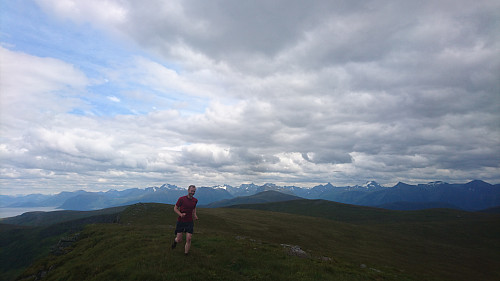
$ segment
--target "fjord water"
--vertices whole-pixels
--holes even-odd
[[[6,208],[1,207],[3,208],[0,208],[0,219],[4,218],[17,216],[27,212],[33,212],[38,211],[47,212],[61,210],[56,208],[58,207],[22,207],[10,208],[4,207]]]

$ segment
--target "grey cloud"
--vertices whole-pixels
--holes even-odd
[[[258,165],[262,163],[264,163],[277,164],[280,160],[279,158],[273,155],[269,155],[260,153],[253,151],[252,151],[245,147],[242,147],[234,149],[234,153],[239,156],[238,157],[242,164],[245,163],[251,165]]]
[[[348,184],[371,179],[384,182],[419,180],[470,180],[480,175],[482,179],[498,181],[500,142],[500,104],[499,100],[500,44],[496,11],[500,8],[498,1],[424,1],[412,2],[374,1],[255,1],[246,3],[230,1],[157,1],[145,3],[134,1],[112,2],[125,10],[126,20],[100,18],[95,27],[120,32],[123,38],[129,38],[159,61],[152,62],[145,58],[137,59],[128,66],[109,71],[120,85],[140,84],[140,88],[119,97],[124,104],[127,99],[136,100],[144,114],[104,118],[72,116],[65,111],[82,100],[65,100],[60,109],[57,105],[62,99],[52,92],[43,107],[57,110],[58,118],[42,117],[35,127],[44,127],[58,136],[51,138],[27,132],[24,125],[40,117],[12,119],[13,137],[7,144],[9,174],[22,173],[24,168],[32,172],[37,169],[56,172],[43,174],[44,181],[54,178],[62,181],[63,174],[77,172],[97,185],[96,177],[126,185],[121,176],[136,182],[170,176],[173,183],[191,181],[218,184],[227,179],[237,184],[243,181],[344,182]],[[60,84],[73,84],[80,91],[88,81],[76,69],[55,61],[36,59],[37,62],[71,70],[73,81],[65,82],[59,75],[53,84],[40,83],[50,89],[61,89]],[[23,133],[30,137],[15,145]],[[25,109],[36,108],[37,99]],[[78,13],[78,20],[85,20],[85,15]],[[81,11],[93,11],[86,6]],[[155,111],[147,112],[154,105]]]
[[[302,157],[306,160],[316,164],[329,163],[337,164],[338,163],[351,163],[352,159],[349,154],[348,154],[344,152],[326,151],[321,151],[312,153],[310,152],[306,153],[302,153]]]

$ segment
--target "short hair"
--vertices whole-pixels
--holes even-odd
[[[194,185],[190,185],[188,188],[188,190],[192,188],[196,188],[196,186]]]

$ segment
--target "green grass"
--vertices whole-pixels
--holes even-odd
[[[60,222],[61,218],[48,213],[48,217],[54,217],[52,225],[47,219],[42,217],[43,224],[37,227],[31,226],[25,226],[22,221],[20,225],[12,225],[0,224],[0,280],[12,280],[36,260],[49,254],[53,247],[57,245],[59,240],[69,234],[81,231],[86,224],[98,222],[111,222],[117,220],[117,214],[111,214],[106,211],[96,213],[99,214],[92,217],[87,216],[82,218],[80,214],[75,214],[75,219],[71,220],[65,215],[65,222]]]
[[[20,227],[14,228],[6,226],[2,226],[0,233],[0,280],[11,280],[20,274],[21,274],[24,269],[38,258],[48,255],[51,246],[57,243],[59,239],[57,235],[48,235],[44,229],[40,228],[36,228]]]
[[[170,242],[161,232],[169,230],[164,227],[156,227],[154,233],[146,229],[141,230],[113,225],[106,225],[103,232],[102,226],[89,228],[87,233],[89,237],[85,239],[69,254],[51,262],[56,265],[56,269],[51,272],[47,280],[318,280],[322,280],[337,277],[347,280],[362,280],[371,275],[377,275],[370,272],[363,274],[348,268],[336,267],[330,263],[316,261],[311,259],[304,260],[286,255],[279,245],[236,239],[231,236],[213,234],[209,235],[198,234],[199,238],[193,242],[193,250],[189,256],[184,256],[182,249],[172,250],[168,248]],[[105,233],[114,232],[113,237]],[[80,251],[85,251],[85,255],[79,255]]]
[[[345,257],[355,260],[365,256],[378,264],[385,263],[414,273],[426,273],[447,280],[500,280],[500,216],[496,214],[489,214],[468,212],[449,209],[439,209],[415,211],[395,211],[342,204],[321,200],[298,200],[271,204],[259,204],[234,206],[238,208],[246,208],[294,214],[307,214],[311,216],[324,218],[337,222],[344,222],[348,224],[347,228],[343,229],[335,239],[339,239],[335,251]],[[349,231],[354,229],[358,229],[353,233]],[[356,245],[363,245],[359,249]]]
[[[44,280],[500,280],[500,220],[498,215],[463,213],[458,217],[444,210],[428,211],[423,213],[383,211],[348,206],[347,210],[334,203],[331,207],[319,203],[304,207],[298,201],[291,201],[288,210],[309,216],[264,210],[222,208],[218,209],[199,209],[190,256],[183,255],[183,245],[179,244],[175,250],[170,249],[176,217],[171,205],[157,204],[136,204],[125,210],[121,215],[119,224],[89,224],[82,232],[79,239],[68,253],[60,256],[49,256],[34,263],[19,278],[27,280],[44,271],[48,272]],[[306,258],[290,255],[288,249],[281,244],[297,245],[308,254]],[[286,202],[275,205],[283,207]]]
[[[279,202],[275,202],[271,204],[246,204],[231,206],[228,208],[233,208],[262,210],[325,218],[337,221],[346,222],[352,224],[368,225],[394,223],[420,222],[439,221],[448,221],[458,218],[470,218],[474,219],[478,218],[481,214],[458,210],[448,209],[439,209],[412,211],[397,211],[371,207],[366,207],[340,203],[324,200],[299,200]],[[493,216],[484,216],[488,218]]]

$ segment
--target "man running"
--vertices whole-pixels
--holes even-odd
[[[194,196],[197,188],[193,185],[188,186],[188,195],[180,197],[174,207],[174,211],[179,215],[176,226],[175,233],[176,236],[172,245],[172,249],[176,248],[177,243],[182,243],[183,233],[186,232],[185,255],[188,255],[191,245],[191,241],[193,233],[193,229],[194,225],[193,220],[197,220],[198,218],[196,214],[196,205],[198,201]]]

